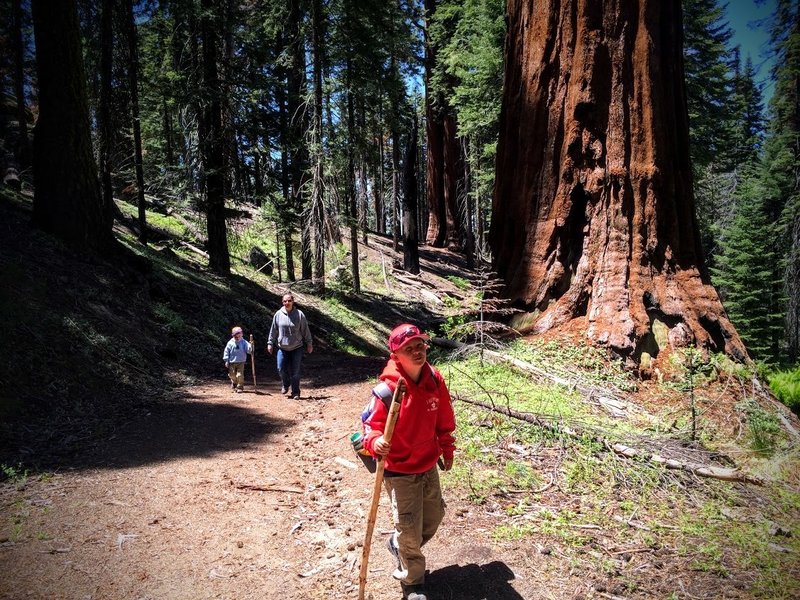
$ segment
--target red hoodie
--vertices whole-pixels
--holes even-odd
[[[449,392],[441,374],[428,363],[423,366],[419,383],[414,383],[402,369],[398,362],[390,359],[380,377],[393,391],[401,377],[406,381],[406,389],[391,441],[391,449],[385,460],[385,470],[406,474],[421,474],[433,468],[440,455],[451,460],[455,449],[454,442],[455,419]],[[383,434],[388,412],[383,402],[377,400],[375,410],[365,423],[366,436],[364,442],[365,448],[375,456],[373,445],[375,440]]]

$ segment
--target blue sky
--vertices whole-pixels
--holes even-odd
[[[729,0],[726,10],[726,18],[733,32],[732,44],[741,46],[741,57],[743,62],[750,56],[758,73],[758,81],[763,87],[765,105],[772,92],[772,86],[766,86],[772,61],[768,56],[767,48],[768,34],[768,25],[766,21],[774,9],[776,0],[769,0],[758,2],[754,0]]]

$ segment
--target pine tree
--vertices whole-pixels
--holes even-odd
[[[800,358],[800,77],[800,3],[796,0],[778,0],[772,24],[771,39],[776,57],[774,72],[775,88],[770,107],[771,115],[769,138],[766,144],[765,163],[768,167],[768,215],[780,224],[778,242],[785,258],[784,288],[786,296],[786,326],[785,335],[789,360],[793,362]]]
[[[477,228],[478,249],[483,250],[482,219],[478,217],[488,211],[494,180],[494,168],[503,80],[503,44],[505,33],[504,13],[505,3],[497,0],[445,0],[438,5],[431,27],[431,36],[439,45],[437,60],[431,81],[432,89],[448,95],[448,102],[455,112],[458,134],[467,159],[466,193],[459,200],[459,217],[466,237],[465,242],[470,245]]]
[[[713,279],[721,294],[729,317],[736,327],[753,358],[772,364],[779,362],[782,348],[783,330],[782,257],[774,245],[780,227],[771,219],[764,201],[765,193],[759,175],[752,170],[750,175],[741,182],[736,194],[736,215],[724,236],[722,253],[718,256],[718,266],[713,271]]]
[[[731,98],[736,96],[737,82],[731,69],[731,62],[738,64],[738,51],[734,50],[732,59],[728,47],[732,32],[723,18],[723,11],[717,0],[683,0],[684,61],[690,131],[690,149],[698,222],[707,266],[714,267],[722,218],[732,218],[732,193],[736,186],[735,168],[737,163],[731,152],[733,132],[740,130],[740,114],[738,110],[731,110]]]
[[[683,0],[684,63],[690,128],[690,145],[692,161],[696,172],[702,172],[708,165],[725,161],[726,150],[729,146],[729,100],[731,89],[730,57],[728,46],[732,33],[728,24],[723,18],[723,10],[717,0]]]
[[[740,64],[738,46],[734,51],[733,107],[736,118],[732,120],[732,124],[730,156],[733,166],[752,164],[757,161],[764,142],[765,126],[763,100],[761,91],[755,81],[756,73],[751,56],[747,57],[743,69]]]

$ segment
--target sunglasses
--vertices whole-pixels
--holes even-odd
[[[420,333],[418,329],[414,327],[408,327],[395,337],[393,341],[394,345],[400,345],[406,340],[412,337],[419,335]]]

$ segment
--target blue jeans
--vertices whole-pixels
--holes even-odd
[[[300,396],[300,379],[302,359],[304,354],[304,346],[298,348],[290,351],[278,349],[277,356],[277,364],[281,379],[283,388],[287,390],[291,388],[292,396]]]

